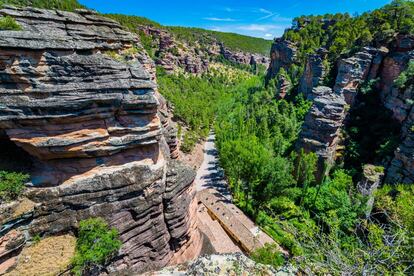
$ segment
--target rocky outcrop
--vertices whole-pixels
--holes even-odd
[[[394,156],[386,173],[385,183],[414,183],[414,135],[413,131],[414,119],[414,87],[411,79],[406,87],[402,88],[397,87],[394,83],[395,79],[407,68],[410,61],[414,60],[414,37],[409,35],[399,35],[391,45],[389,54],[384,59],[382,65],[382,69],[379,74],[380,79],[379,86],[382,101],[385,107],[392,111],[393,118],[402,124],[401,133],[401,143],[394,153]]]
[[[170,160],[165,128],[168,116],[161,96],[157,93],[154,78],[144,67],[151,69],[151,62],[145,63],[148,57],[139,44],[136,36],[125,31],[115,22],[88,11],[74,13],[26,8],[5,7],[0,14],[12,16],[22,27],[23,31],[0,31],[0,127],[7,135],[9,139],[29,153],[35,165],[32,169],[30,186],[24,195],[35,203],[16,218],[8,215],[16,212],[8,211],[1,218],[2,231],[6,234],[13,229],[23,232],[29,238],[35,235],[53,235],[73,231],[77,228],[79,221],[91,217],[102,217],[118,230],[123,244],[117,256],[107,269],[111,272],[125,270],[139,272],[164,266],[174,259],[176,254],[185,255],[182,249],[189,248],[195,256],[199,237],[193,217],[192,203],[194,199],[193,185],[194,173],[182,165]],[[122,59],[113,60],[114,53]]]
[[[381,55],[376,48],[365,47],[362,51],[349,58],[343,59],[339,62],[338,73],[333,90],[336,94],[344,96],[345,100],[348,105],[352,106],[354,105],[356,96],[360,85],[364,83],[368,78],[373,60],[377,55],[377,54]]]
[[[394,84],[395,79],[407,68],[410,60],[414,60],[414,36],[398,36],[392,46],[390,53],[384,59],[381,71],[379,75],[380,79],[379,85],[381,93],[381,98],[384,106],[391,110],[395,119],[402,123],[406,120],[409,113],[412,107],[412,101],[414,98],[414,90],[411,86],[404,89],[397,88]]]
[[[270,63],[267,71],[266,80],[268,82],[275,77],[279,72],[281,68],[288,69],[291,65],[295,63],[297,58],[297,49],[295,44],[289,41],[282,38],[276,38],[272,46],[270,54]]]
[[[140,26],[139,30],[152,39],[152,44],[155,50],[156,59],[155,60],[156,64],[162,66],[168,73],[174,72],[177,68],[181,68],[187,72],[197,74],[201,73],[207,70],[208,66],[208,55],[202,54],[195,47],[191,47],[187,44],[178,42],[171,33],[165,30],[149,26]]]
[[[264,56],[259,54],[255,54],[247,53],[240,51],[234,51],[229,49],[222,43],[220,43],[220,52],[223,57],[227,60],[234,63],[239,64],[248,65],[252,65],[254,66],[258,64],[262,65],[266,65],[269,64],[270,59]]]
[[[318,166],[318,179],[322,176],[325,164],[330,164],[334,163],[336,150],[339,140],[339,135],[346,113],[346,103],[342,95],[337,95],[328,87],[318,87],[313,89],[313,104],[308,114],[307,114],[296,146],[298,149],[303,148],[307,152],[314,152],[319,157]]]
[[[374,195],[381,182],[384,175],[384,168],[376,166],[369,164],[363,166],[363,171],[361,180],[357,184],[357,189],[359,193],[366,197],[367,197],[367,201],[365,205],[365,214],[367,218],[370,216],[373,207],[374,199]]]
[[[399,146],[394,152],[394,156],[388,169],[385,181],[387,183],[393,183],[414,184],[414,107],[412,107],[410,113],[404,123],[402,129],[402,142]]]
[[[310,54],[307,59],[304,72],[300,80],[298,92],[305,94],[304,95],[306,99],[310,93],[311,94],[313,88],[322,85],[323,80],[327,73],[327,68],[325,68],[324,61],[326,57],[326,50],[322,48],[315,54]]]
[[[176,276],[195,275],[259,275],[268,276],[272,275],[276,276],[289,275],[294,275],[297,273],[297,269],[292,266],[288,265],[275,269],[270,266],[257,263],[240,253],[236,253],[234,254],[228,254],[204,256],[185,264],[179,266],[166,268],[158,272],[147,273],[145,276],[162,276],[172,275]]]
[[[285,75],[279,74],[277,80],[277,89],[278,93],[277,98],[280,99],[284,99],[286,96],[290,91],[292,87],[292,85],[290,81]]]

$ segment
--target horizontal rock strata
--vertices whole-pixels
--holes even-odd
[[[325,163],[330,164],[334,163],[336,149],[339,139],[340,130],[343,125],[346,113],[346,103],[342,95],[338,95],[332,92],[331,88],[325,87],[318,87],[313,90],[314,93],[313,104],[308,114],[306,115],[304,124],[301,131],[299,139],[296,145],[298,149],[302,148],[307,152],[315,152],[319,158],[319,172],[322,173]]]
[[[87,11],[73,13],[25,8],[6,7],[0,11],[0,15],[11,15],[22,27],[23,31],[0,31],[0,127],[9,139],[29,153],[35,164],[31,173],[31,186],[24,194],[33,202],[33,206],[15,218],[12,211],[3,212],[0,223],[5,234],[13,229],[24,232],[29,239],[35,235],[53,235],[73,231],[77,228],[79,221],[91,217],[102,217],[119,230],[122,246],[117,256],[108,268],[109,272],[124,270],[140,272],[161,267],[170,262],[176,254],[185,255],[182,250],[189,247],[195,255],[200,241],[195,223],[193,205],[194,195],[192,191],[194,172],[182,165],[169,160],[169,145],[174,146],[172,126],[168,122],[169,116],[165,102],[156,90],[153,76],[147,69],[152,67],[136,36],[125,31],[116,22]],[[115,61],[111,58],[115,53],[123,58]]]
[[[319,49],[318,53],[309,55],[307,59],[304,72],[300,80],[298,91],[304,95],[306,99],[310,93],[311,94],[313,88],[322,85],[323,80],[327,72],[324,64],[325,54],[325,49]]]

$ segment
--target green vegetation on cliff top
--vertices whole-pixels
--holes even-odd
[[[82,8],[86,8],[76,0],[0,0],[0,6],[4,5],[21,6],[30,6],[38,8],[49,9],[55,9],[69,11],[74,11],[75,9]]]

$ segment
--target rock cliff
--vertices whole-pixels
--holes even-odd
[[[267,72],[266,80],[267,82],[278,74],[281,68],[286,69],[297,62],[297,49],[295,44],[287,40],[281,38],[277,38],[272,45],[270,56],[270,63]]]
[[[178,162],[170,160],[170,153],[176,151],[165,102],[157,92],[153,64],[141,46],[137,37],[123,30],[118,23],[88,11],[74,13],[26,8],[7,7],[0,10],[0,15],[14,17],[22,27],[22,31],[0,31],[0,127],[3,138],[8,139],[23,149],[32,161],[31,182],[24,196],[33,204],[18,213],[19,201],[1,206],[1,235],[16,231],[24,234],[25,239],[38,235],[51,235],[76,231],[79,221],[91,217],[102,217],[118,230],[123,244],[118,254],[107,269],[111,272],[123,270],[138,272],[162,267],[171,262],[185,258],[189,251],[196,257],[201,243],[194,216],[195,209],[193,185],[194,172]],[[2,254],[2,261],[12,255]]]
[[[319,158],[318,163],[318,173],[317,177],[319,180],[323,173],[325,164],[331,165],[335,160],[336,149],[339,143],[340,131],[346,115],[346,103],[342,95],[335,94],[329,87],[321,87],[313,88],[312,96],[313,104],[305,119],[296,147],[299,149],[302,148],[307,152],[315,152]]]
[[[314,101],[312,108],[307,116],[299,139],[298,146],[317,153],[321,160],[328,161],[331,165],[335,159],[335,149],[340,141],[340,127],[345,124],[345,117],[356,104],[356,97],[362,85],[372,80],[377,84],[373,88],[380,93],[375,97],[381,97],[382,104],[392,112],[393,118],[401,124],[401,144],[397,149],[391,162],[386,171],[385,183],[412,183],[414,179],[414,155],[412,127],[414,121],[412,117],[414,96],[412,83],[405,88],[398,88],[394,83],[396,79],[408,66],[410,60],[414,60],[414,37],[406,35],[398,36],[388,45],[377,48],[366,47],[350,57],[341,59],[338,63],[336,80],[332,90],[326,87],[318,86],[324,73],[322,63],[323,57],[317,54],[309,56],[300,82],[298,91],[305,94],[306,98]],[[341,110],[341,116],[335,116],[331,119],[332,111],[331,104],[338,103],[336,96],[328,94],[334,94],[345,99],[346,106],[342,106],[337,110]],[[292,59],[286,59],[286,56],[292,56],[292,49],[286,50],[286,54],[275,55],[285,57],[272,62],[280,67],[287,62],[293,63]],[[273,49],[281,49],[281,45],[289,45],[279,42],[274,45]],[[321,107],[321,100],[325,105]],[[330,130],[325,129],[328,125]]]
[[[323,84],[323,80],[327,73],[327,68],[325,68],[324,61],[326,57],[325,49],[321,48],[316,54],[310,54],[307,59],[303,75],[301,77],[298,90],[299,92],[304,94],[306,99],[310,93],[311,94],[313,88],[319,86]]]

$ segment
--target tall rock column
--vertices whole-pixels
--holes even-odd
[[[303,148],[307,152],[315,152],[319,159],[318,164],[318,174],[317,180],[322,178],[325,164],[332,164],[335,159],[336,148],[338,144],[340,131],[346,114],[346,103],[343,97],[332,92],[331,88],[325,87],[318,87],[313,90],[314,97],[313,100],[313,104],[308,114],[307,114],[296,146],[298,149]]]
[[[322,85],[323,80],[327,72],[326,72],[328,68],[325,68],[324,61],[326,57],[326,50],[321,47],[316,54],[312,54],[308,56],[306,63],[304,72],[300,80],[299,87],[299,92],[304,94],[306,99],[312,92],[312,88]]]

